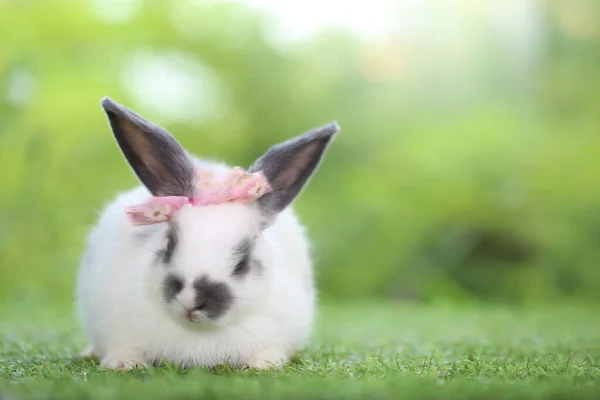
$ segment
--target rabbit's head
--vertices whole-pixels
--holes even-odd
[[[147,242],[143,246],[156,246],[151,250],[157,255],[145,274],[150,281],[148,286],[155,289],[153,294],[171,316],[181,323],[201,326],[220,325],[251,311],[269,291],[264,275],[272,264],[273,255],[262,235],[274,222],[277,217],[298,195],[316,169],[330,141],[339,129],[336,123],[331,123],[274,146],[255,161],[248,171],[242,171],[243,177],[263,183],[262,192],[252,198],[238,201],[234,198],[199,205],[193,200],[197,199],[199,175],[205,173],[198,169],[198,164],[167,131],[107,97],[101,103],[119,147],[138,178],[151,194],[150,201],[165,199],[164,208],[156,208],[157,216],[164,210],[165,218],[150,226],[141,226],[134,228],[146,232]],[[213,171],[215,182],[228,177],[217,171]]]

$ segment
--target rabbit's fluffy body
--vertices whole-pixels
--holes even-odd
[[[268,225],[264,225],[265,215],[258,205],[233,203],[196,207],[185,207],[177,213],[173,221],[145,226],[132,226],[125,217],[124,208],[144,201],[153,194],[146,184],[117,196],[103,211],[89,235],[80,268],[76,293],[79,316],[90,343],[89,354],[98,357],[105,367],[128,369],[135,366],[146,366],[164,360],[186,367],[228,364],[235,368],[245,367],[265,368],[284,365],[291,355],[305,344],[311,332],[315,307],[315,293],[309,247],[303,228],[290,206],[283,207]],[[223,164],[189,157],[194,168],[213,171],[219,177],[231,168]],[[240,261],[235,253],[236,244],[252,243],[251,256],[241,273],[233,272]],[[204,292],[213,297],[203,300],[210,308],[195,312],[193,321],[186,317]],[[179,281],[174,290],[168,280],[174,277]],[[167,260],[165,247],[170,253]]]
[[[303,229],[290,208],[282,212],[275,223],[261,234],[254,253],[263,265],[248,277],[252,282],[238,291],[234,290],[235,314],[231,313],[215,326],[202,327],[187,321],[174,321],[161,304],[161,280],[154,277],[157,268],[155,251],[164,247],[166,226],[133,227],[123,216],[125,206],[140,203],[150,196],[146,188],[141,187],[121,195],[106,208],[90,235],[78,286],[80,315],[93,345],[93,351],[108,367],[124,367],[123,363],[145,364],[163,359],[186,366],[230,363],[234,367],[250,366],[259,367],[282,362],[307,339],[313,317],[314,293],[310,258]],[[179,216],[181,233],[179,245],[183,248],[195,248],[194,252],[181,252],[192,259],[179,259],[176,264],[183,267],[181,273],[189,275],[191,280],[200,271],[212,278],[225,278],[218,260],[229,255],[214,255],[220,243],[233,243],[256,228],[256,209],[236,204],[183,209]],[[216,258],[215,262],[202,258],[203,253]],[[221,165],[213,165],[213,170],[224,172]],[[214,231],[219,225],[226,229]],[[223,252],[232,251],[224,247]]]

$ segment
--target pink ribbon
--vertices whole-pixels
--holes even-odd
[[[267,180],[262,172],[249,173],[238,167],[235,167],[220,179],[214,179],[213,172],[198,170],[194,197],[190,199],[184,196],[152,197],[143,203],[125,208],[125,210],[130,222],[134,225],[147,225],[169,221],[180,209],[187,205],[194,206],[202,206],[232,202],[248,203],[256,200],[272,190]]]

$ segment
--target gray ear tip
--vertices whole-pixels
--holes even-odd
[[[337,121],[331,121],[319,129],[319,136],[323,137],[326,136],[332,136],[338,133],[341,129]]]
[[[118,104],[114,101],[108,96],[106,96],[101,99],[100,103],[102,107],[105,111],[117,111],[118,109]]]
[[[338,122],[334,120],[335,121],[330,122],[327,126],[333,133],[338,133],[341,129],[341,128]]]

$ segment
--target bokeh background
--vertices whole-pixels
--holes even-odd
[[[320,169],[294,206],[312,236],[320,294],[323,300],[391,299],[414,302],[505,302],[513,304],[600,300],[600,2],[593,0],[371,0],[367,2],[329,1],[97,0],[91,1],[1,0],[0,9],[0,305],[8,306],[23,301],[46,305],[71,303],[76,270],[86,233],[101,208],[118,192],[138,184],[113,140],[99,102],[106,94],[171,131],[191,152],[246,167],[271,145],[334,119],[343,127]]]

